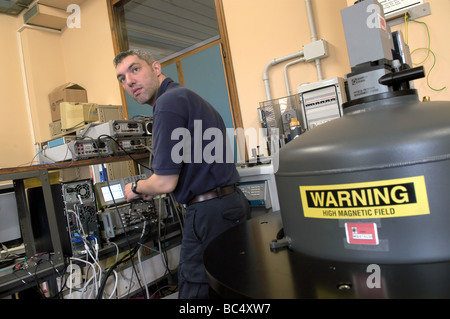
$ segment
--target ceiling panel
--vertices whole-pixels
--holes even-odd
[[[131,48],[144,48],[152,52],[157,60],[161,60],[203,42],[213,38],[217,38],[219,34],[215,11],[214,0],[132,0],[125,5],[125,14],[129,43]]]
[[[28,9],[31,5],[34,0],[0,0],[0,13],[3,13],[11,15],[19,15],[24,9]],[[40,4],[56,8],[61,9],[65,11],[70,4],[76,4],[80,5],[82,3],[87,0],[37,0]]]
[[[65,10],[67,9],[69,5],[74,4],[80,5],[86,0],[38,0],[39,3],[45,5],[56,8],[60,9]]]
[[[19,15],[23,10],[28,8],[30,4],[34,0],[0,0],[0,13],[11,15]]]

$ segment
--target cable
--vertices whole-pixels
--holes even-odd
[[[73,163],[73,158],[74,158],[72,150],[71,151],[68,145],[67,146],[66,153],[63,161],[65,161],[69,153],[69,151],[72,155],[70,162],[66,163],[60,163],[60,164],[54,161],[53,161],[44,155],[40,153],[44,152],[43,151],[47,149],[48,148],[43,148],[34,156],[29,164],[29,166],[49,165],[52,165],[56,167],[62,167],[71,166]],[[41,157],[44,158],[50,162],[44,162],[36,164],[33,164],[34,161],[37,156],[39,155],[41,154]]]
[[[99,145],[102,137],[110,138],[112,140],[130,157],[134,162],[136,160],[130,156],[122,147],[115,139],[108,135],[100,135],[97,139]],[[119,217],[120,213],[118,209],[118,206],[112,193],[111,187],[109,183],[109,179],[107,177],[106,180],[111,197],[112,197],[114,206]],[[131,250],[131,245],[129,240],[128,233],[123,222],[122,218],[119,218],[123,230],[125,234],[126,242],[127,240],[128,249]],[[133,258],[131,258],[132,267],[138,279],[138,282],[142,290],[142,285],[139,279],[138,273],[135,266]],[[104,289],[104,287],[106,283],[106,280],[110,274],[110,271],[109,273],[102,284],[102,292]],[[99,156],[101,161],[102,167],[103,165],[103,159],[99,150]],[[94,139],[94,144],[98,143]],[[102,293],[99,294],[99,295],[101,299]]]
[[[443,87],[439,89],[434,88],[430,85],[429,80],[430,75],[436,64],[437,59],[435,54],[431,49],[431,38],[429,29],[428,25],[424,22],[412,19],[408,17],[406,13],[405,14],[405,24],[406,42],[408,45],[409,20],[416,23],[423,24],[426,28],[427,33],[428,37],[428,47],[424,48],[418,48],[412,51],[411,54],[412,55],[419,50],[427,50],[427,55],[424,60],[418,63],[412,63],[415,65],[420,65],[424,63],[429,57],[431,52],[434,58],[434,61],[432,66],[428,72],[427,77],[426,75],[427,86],[432,90],[437,92],[442,91],[446,89],[446,86]]]
[[[115,270],[118,266],[126,262],[131,261],[133,269],[136,274],[141,289],[143,289],[139,275],[134,264],[134,256],[138,254],[139,265],[145,285],[146,296],[149,298],[149,294],[141,259],[141,251],[144,241],[151,233],[150,230],[146,235],[146,225],[145,218],[141,237],[136,246],[132,248],[128,237],[128,233],[125,228],[125,226],[121,218],[119,218],[123,228],[128,246],[128,254],[118,260],[116,256],[116,263],[108,269],[102,280],[98,280],[99,286],[96,290],[97,292],[96,299],[102,299],[105,291],[106,282],[113,272],[116,279],[114,290],[107,298],[111,298],[117,288],[117,284],[118,278],[117,273]],[[123,149],[119,142],[109,135],[101,135],[96,140],[90,137],[84,137],[92,140],[98,151],[98,155],[102,166],[104,165],[103,158],[101,154],[99,146],[103,138],[107,138],[113,140],[123,152],[129,156],[133,161],[137,162],[127,151]],[[161,227],[160,214],[158,214],[158,243],[162,260],[167,272],[171,273],[168,263],[167,253],[161,244]],[[179,207],[175,206],[175,201],[172,194],[170,194],[171,203],[173,208],[174,208],[181,227],[183,223],[180,214]],[[117,212],[120,216],[116,202],[112,193],[108,177],[106,181]],[[138,164],[153,172],[153,169],[139,163]],[[151,148],[149,148],[151,158],[153,156],[153,152]],[[95,259],[91,254],[90,256],[95,260]],[[164,231],[168,231],[166,227]],[[114,243],[117,249],[118,249],[117,245]],[[160,207],[161,205],[161,198],[160,200]],[[131,287],[131,280],[130,282],[130,289]]]
[[[116,291],[118,286],[118,275],[116,271],[113,271],[115,278],[115,284],[112,292],[109,298],[107,299],[111,299],[113,295]]]
[[[431,46],[431,38],[428,26],[425,22],[415,20],[408,17],[406,20],[407,26],[410,20],[411,21],[421,24],[425,25],[428,37],[428,50],[430,50]],[[422,61],[418,63],[412,63],[418,65],[419,65],[423,63],[427,60],[429,56],[429,52],[428,51],[427,57]]]
[[[115,282],[114,285],[113,290],[108,298],[108,299],[112,299],[112,298],[115,292],[116,294],[117,292],[119,277],[118,279],[118,274],[114,269],[113,273],[115,278]],[[108,240],[108,244],[111,244],[115,246],[116,250],[116,259],[115,261],[117,262],[119,258],[119,255],[120,251],[118,246],[115,242],[109,241]],[[106,294],[106,292],[103,293]]]
[[[180,224],[180,227],[182,235],[184,235],[184,208],[181,206],[177,206],[176,203],[175,199],[172,193],[169,194],[169,195],[175,208],[175,213],[176,211],[177,218]],[[181,209],[181,213],[180,211]],[[181,218],[180,216],[181,214]]]
[[[73,268],[73,264],[71,259],[70,261],[70,265],[69,263],[70,269],[70,276],[67,276],[71,278],[71,283],[69,289],[69,295],[71,298],[72,294],[73,280],[72,278],[73,274],[72,275]]]
[[[157,293],[160,293],[160,291],[167,288],[172,288],[173,290],[171,291],[176,291],[177,287],[177,285],[166,285],[158,289],[151,295],[151,299],[155,299],[154,298]]]
[[[136,245],[131,249],[127,252],[129,253],[125,255],[120,259],[112,266],[109,268],[106,274],[100,287],[99,292],[97,296],[97,299],[101,299],[106,283],[106,281],[111,274],[118,266],[131,260],[131,262],[141,246],[142,243],[146,242],[148,238],[151,233],[151,231],[145,232],[145,230],[144,229],[140,239]],[[134,269],[136,274],[138,273],[137,272],[133,265],[133,269]]]
[[[121,146],[119,142],[112,137],[108,135],[100,135],[96,140],[100,141],[102,137],[108,138],[114,141],[121,150],[126,154],[134,161],[136,162],[134,158]],[[138,257],[140,264],[142,275],[143,277],[144,275],[144,284],[147,297],[148,299],[149,295],[148,288],[146,282],[144,272],[143,274],[142,264],[140,260],[140,253],[141,247],[139,247],[138,250]],[[138,272],[136,271],[133,259],[131,259],[131,261],[137,277],[138,278],[138,282],[142,290],[142,285],[140,281]],[[111,194],[111,196],[113,199],[114,205],[116,208],[117,212],[120,217],[120,213],[119,213],[110,188],[109,182],[107,179],[107,183]],[[119,218],[126,237],[128,242],[128,234],[121,218]],[[146,167],[146,166],[139,163],[142,166],[152,172],[154,171],[149,167]],[[150,148],[149,150],[152,157],[153,152]],[[144,221],[144,226],[143,230],[145,230],[145,218]]]
[[[429,83],[429,77],[436,64],[436,58],[435,53],[431,50],[427,48],[417,48],[410,54],[412,54],[418,50],[426,50],[433,55],[434,59],[434,60],[433,64],[428,73],[426,77],[428,87],[432,90],[435,91],[442,91],[446,89],[446,86],[443,87],[439,89],[433,88]]]
[[[110,241],[107,243],[113,244],[116,248],[116,262],[118,261],[119,255],[119,248],[117,244],[114,242]]]
[[[101,142],[101,136],[110,137],[106,135],[101,135],[96,140],[90,137],[84,137],[91,140],[98,151],[98,156],[100,160],[102,166],[103,168],[104,164],[103,158],[101,154],[99,146]],[[103,280],[100,287],[99,291],[97,295],[97,299],[101,299],[103,295],[103,293],[106,283],[106,281],[111,273],[109,270],[106,276]],[[131,244],[128,237],[128,233],[127,233],[122,220],[123,219],[119,218],[120,221],[125,232],[125,236],[129,251],[131,251],[132,249]],[[111,188],[108,177],[106,180],[115,208],[120,217],[120,215],[118,208],[111,190]],[[137,271],[135,266],[134,263],[133,258],[131,258],[132,268],[136,274],[137,276]],[[138,282],[142,289],[142,286],[138,276]],[[133,256],[138,251],[134,251],[134,247],[133,249]],[[110,268],[113,269],[114,271],[114,268]]]
[[[409,32],[408,19],[409,15],[408,12],[405,12],[404,18],[405,28],[405,33],[406,43],[408,46],[408,30]]]
[[[152,172],[153,172],[153,169],[139,162],[130,155],[133,153],[130,153],[124,149],[116,139],[108,135],[104,134],[102,135],[101,135],[96,139],[101,142],[101,138],[107,138],[115,142],[118,147],[132,160],[136,163],[147,169]],[[149,150],[149,151],[152,156],[153,152],[150,148],[148,148],[146,149]]]
[[[141,273],[142,278],[143,276],[144,285],[146,293],[147,299],[150,299],[148,287],[144,270],[142,264],[141,255],[142,245],[141,245],[138,250],[138,255],[139,265]]]
[[[42,298],[47,299],[53,299],[60,296],[64,287],[63,285],[58,292],[53,296],[47,297],[43,291],[40,285],[45,281],[40,282],[40,280],[37,275],[39,266],[44,260],[50,263],[55,272],[57,277],[61,276],[58,270],[52,262],[51,257],[53,253],[49,252],[44,252],[33,255],[28,259],[25,255],[24,261],[15,265],[12,270],[12,274],[18,278],[24,285],[29,285],[33,288],[40,294]],[[20,271],[25,271],[29,277],[33,279],[34,284],[25,281],[25,278],[22,278],[16,273]],[[34,267],[34,275],[28,269]],[[34,261],[34,266],[30,266],[30,261]],[[37,262],[33,260],[37,258]],[[65,265],[65,269],[67,269],[67,265]]]
[[[6,254],[6,256],[2,257],[0,257],[0,260],[5,260],[9,258],[11,256],[17,257],[20,258],[21,256],[14,253],[9,252],[9,248],[8,247],[3,244],[5,243],[0,243],[1,247],[1,248]]]
[[[162,198],[160,197],[159,209],[158,220],[158,245],[160,252],[162,262],[166,269],[166,270],[165,274],[170,273],[168,274],[172,275],[172,271],[170,269],[168,259],[167,252],[165,248],[161,243],[161,223],[162,221],[160,220],[161,216],[160,216],[162,209],[161,204]],[[165,227],[164,230],[165,231],[164,238],[164,240],[166,235],[167,229],[167,227]],[[167,202],[166,205],[166,212],[168,212]],[[169,204],[170,206],[170,198],[168,198]]]
[[[98,290],[97,273],[93,264],[92,263],[82,259],[75,257],[70,257],[70,260],[79,261],[77,262],[82,262],[88,265],[94,270],[93,273],[93,277],[86,281],[84,286],[83,286],[81,295],[83,298],[84,294],[85,290],[86,290],[88,285],[92,279],[93,278],[94,278],[95,290]]]
[[[100,265],[98,258],[98,245],[96,237],[95,240],[94,250],[95,256],[91,250],[90,244],[87,240],[88,237],[85,231],[81,220],[79,215],[78,206],[74,206],[76,207],[76,211],[68,210],[68,213],[72,213],[76,220],[76,225],[81,236],[80,237],[84,245],[86,252],[86,259],[90,257],[91,259],[98,268],[98,281],[95,277],[95,291],[98,292],[98,286],[101,281],[102,277],[102,268]],[[80,195],[78,195],[78,199],[81,205],[82,211],[85,212],[84,204],[82,199]],[[96,278],[97,276],[97,272],[94,266],[92,266]],[[92,290],[91,293],[92,296]]]

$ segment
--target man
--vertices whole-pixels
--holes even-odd
[[[148,200],[156,195],[172,193],[178,203],[187,205],[178,274],[179,298],[208,298],[209,287],[203,264],[203,251],[214,237],[231,227],[246,220],[250,213],[249,203],[240,189],[236,187],[239,177],[234,162],[229,160],[228,153],[226,128],[220,115],[209,103],[195,93],[168,78],[163,75],[160,64],[144,51],[138,49],[119,53],[114,62],[118,79],[127,93],[140,104],[150,104],[153,108],[153,148],[154,158],[152,164],[153,173],[150,178],[126,185],[124,192],[127,200],[131,201],[139,197]]]

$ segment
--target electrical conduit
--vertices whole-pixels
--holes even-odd
[[[293,54],[283,57],[274,59],[267,64],[264,70],[263,80],[264,82],[267,100],[272,100],[270,90],[270,86],[268,72],[271,67],[276,65],[290,60],[296,58],[301,58],[297,60],[286,65],[285,70],[285,76],[287,88],[288,95],[290,95],[289,88],[289,83],[287,75],[287,68],[297,63],[304,62],[304,54],[302,50]],[[312,9],[310,0],[305,0],[308,18],[310,29],[312,43],[313,42],[317,41],[317,37]],[[318,80],[321,81],[323,80],[320,58],[315,60],[318,76]]]
[[[310,27],[311,38],[312,42],[314,42],[318,40],[316,32],[314,19],[310,0],[305,0],[308,18],[309,23]],[[322,72],[321,67],[321,63],[320,59],[316,59],[315,61],[318,75],[318,80],[321,81],[323,80]]]

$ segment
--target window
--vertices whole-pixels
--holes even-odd
[[[175,63],[178,71],[180,83],[184,84],[182,64],[180,62],[184,57],[189,56],[198,51],[209,48],[214,44],[219,44],[223,64],[226,90],[228,94],[231,116],[234,128],[243,127],[229,48],[223,11],[222,0],[109,0],[109,11],[114,44],[116,53],[131,48],[143,48],[149,50],[164,67]],[[127,100],[124,92],[122,91],[124,109],[124,113],[128,117]]]

